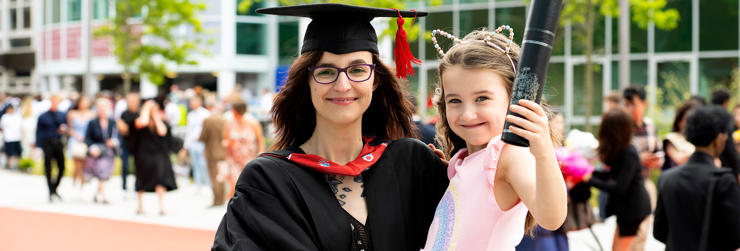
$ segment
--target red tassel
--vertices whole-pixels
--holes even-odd
[[[419,65],[422,61],[416,58],[412,54],[407,40],[407,36],[403,27],[404,21],[399,10],[397,10],[399,14],[397,21],[398,29],[396,35],[394,52],[396,65],[396,76],[399,78],[406,78],[409,73],[412,77],[414,73],[412,66],[412,62]],[[415,23],[415,17],[414,20]]]

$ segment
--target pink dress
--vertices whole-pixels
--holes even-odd
[[[468,155],[467,149],[462,149],[450,159],[448,168],[449,186],[437,207],[434,218],[429,230],[424,250],[514,250],[516,245],[520,242],[524,234],[525,221],[528,209],[521,201],[507,211],[502,211],[496,201],[493,191],[494,179],[498,161],[504,144],[499,135],[490,141],[486,148],[472,154]]]

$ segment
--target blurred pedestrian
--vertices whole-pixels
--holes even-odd
[[[211,115],[203,121],[202,130],[199,139],[204,145],[206,164],[207,162],[208,173],[213,193],[213,202],[212,206],[218,206],[224,204],[227,197],[225,188],[224,177],[219,177],[220,166],[227,167],[225,162],[226,154],[226,150],[224,146],[224,128],[227,121],[223,118],[220,104],[210,97],[206,102],[206,106],[210,109]],[[227,172],[224,169],[222,173]]]
[[[80,189],[85,182],[83,176],[83,171],[85,164],[88,150],[85,141],[85,135],[89,121],[95,117],[94,112],[90,109],[91,103],[89,97],[82,95],[77,101],[75,106],[67,114],[67,124],[70,125],[68,143],[68,157],[73,159],[74,172],[73,173],[73,180],[74,184],[79,184]]]
[[[3,146],[4,152],[7,158],[7,168],[12,169],[17,169],[20,156],[22,152],[21,141],[23,133],[22,128],[22,116],[18,113],[13,105],[9,105],[5,110],[5,112],[0,119],[0,130],[2,130],[4,144]]]
[[[62,200],[57,191],[58,186],[64,174],[65,166],[65,162],[63,150],[64,146],[62,142],[62,135],[66,134],[68,130],[64,114],[58,110],[58,106],[61,99],[58,95],[52,95],[50,99],[50,107],[48,111],[43,113],[38,119],[36,134],[36,146],[41,147],[44,153],[44,160],[45,174],[49,191],[49,201],[52,202],[54,198]],[[56,179],[52,179],[52,159],[56,160],[58,170]]]
[[[723,150],[719,157],[722,167],[728,167],[732,169],[736,176],[738,176],[738,181],[740,181],[740,155],[735,147],[734,140],[730,137],[726,137],[726,145]],[[713,91],[711,101],[713,105],[717,105],[722,107],[726,114],[729,105],[730,95],[727,91],[721,89],[719,90]],[[726,133],[731,136],[733,132],[731,126]]]
[[[685,165],[668,170],[662,174],[658,182],[660,192],[655,213],[655,225],[653,234],[656,239],[666,244],[666,250],[737,250],[740,246],[740,188],[730,169],[720,168],[714,164],[726,145],[731,118],[721,106],[699,107],[687,118],[685,133],[686,139],[695,146],[696,150]]]
[[[105,98],[100,98],[96,100],[97,118],[90,121],[87,127],[85,135],[85,142],[88,146],[88,154],[86,161],[84,172],[87,179],[94,177],[99,180],[97,189],[93,198],[94,203],[99,201],[105,204],[109,203],[105,194],[105,183],[110,177],[113,171],[115,151],[117,144],[117,130],[115,121],[110,117],[111,107],[111,102]]]
[[[136,187],[138,202],[137,214],[144,214],[142,202],[143,192],[156,192],[159,200],[160,215],[166,214],[163,199],[165,192],[173,190],[177,188],[172,167],[169,156],[170,150],[170,137],[172,137],[169,125],[164,121],[162,111],[159,105],[152,100],[148,100],[143,105],[139,116],[134,123],[134,128],[131,128],[130,133],[129,143],[134,155],[136,178]]]
[[[649,225],[651,210],[649,196],[645,188],[641,171],[642,167],[638,153],[635,147],[630,144],[634,131],[633,122],[628,113],[621,109],[615,108],[604,113],[598,132],[599,145],[597,149],[600,160],[609,167],[609,171],[601,170],[594,171],[592,175],[587,175],[583,178],[588,184],[609,193],[606,203],[606,216],[616,215],[617,225],[611,250],[619,251],[624,250],[644,250],[644,244],[633,240],[646,237]]]
[[[229,197],[234,193],[236,181],[245,165],[251,160],[257,157],[257,154],[264,151],[264,140],[261,127],[259,123],[255,121],[246,118],[247,105],[242,99],[233,99],[231,105],[231,109],[233,116],[233,121],[225,126],[224,139],[227,152],[226,159],[229,166],[229,177],[231,192],[230,190]]]
[[[665,150],[665,160],[662,169],[664,170],[685,164],[686,162],[694,151],[694,146],[686,140],[683,134],[686,124],[686,119],[692,110],[701,106],[698,102],[689,100],[677,108],[673,123],[671,128],[671,132],[664,136],[663,147]]]
[[[120,139],[120,155],[122,166],[121,170],[122,184],[122,189],[127,192],[127,178],[129,171],[129,156],[131,156],[131,150],[129,142],[130,137],[130,133],[134,128],[134,121],[139,117],[140,101],[139,93],[129,93],[126,97],[126,110],[122,112],[120,117],[117,122],[117,127],[119,131]]]
[[[20,108],[22,116],[21,128],[22,132],[21,146],[22,150],[22,158],[30,158],[36,160],[33,153],[35,149],[33,147],[35,140],[35,135],[37,123],[37,117],[34,112],[32,104],[33,100],[30,96],[26,96],[23,100]]]
[[[204,144],[198,141],[202,131],[203,122],[211,113],[202,106],[203,100],[201,96],[195,96],[190,99],[189,105],[191,110],[188,114],[186,128],[187,126],[187,131],[184,142],[184,148],[187,149],[193,174],[194,183],[198,191],[203,187],[209,186],[209,176],[206,165],[206,161],[204,158]]]
[[[729,102],[731,97],[729,93],[726,90],[720,89],[713,91],[711,95],[711,104],[720,106],[724,109],[727,110],[729,107]]]

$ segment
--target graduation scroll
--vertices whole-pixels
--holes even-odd
[[[562,0],[533,0],[527,20],[527,27],[524,34],[524,39],[521,44],[522,50],[518,64],[516,77],[514,81],[514,87],[511,95],[510,104],[518,104],[520,99],[525,99],[534,101],[539,103],[544,89],[548,64],[552,51],[552,46],[555,36],[555,32],[557,28],[562,5]],[[510,123],[506,121],[502,137],[503,141],[509,144],[526,147],[529,147],[529,141],[515,134],[509,129]],[[523,117],[520,115],[512,112],[508,110],[508,114],[512,114],[516,116]]]

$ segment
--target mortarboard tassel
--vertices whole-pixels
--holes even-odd
[[[413,68],[411,63],[420,64],[422,61],[416,58],[412,55],[407,39],[407,35],[403,27],[404,23],[403,17],[401,15],[400,11],[397,10],[399,14],[397,21],[398,29],[396,35],[394,53],[396,65],[396,76],[399,78],[407,78],[408,73],[413,76],[414,72]],[[414,20],[415,23],[415,17]]]

